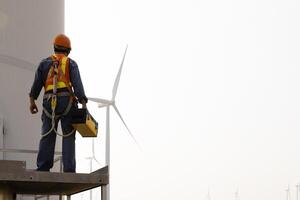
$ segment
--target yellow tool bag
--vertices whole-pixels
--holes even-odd
[[[72,126],[80,133],[82,137],[97,137],[98,129],[98,124],[97,122],[91,115],[88,111],[87,109],[77,109],[72,112]]]

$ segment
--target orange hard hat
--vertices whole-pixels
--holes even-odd
[[[57,35],[54,39],[54,43],[53,41],[54,45],[55,45],[63,47],[70,49],[71,49],[71,42],[69,38],[65,35],[64,34],[61,34]]]

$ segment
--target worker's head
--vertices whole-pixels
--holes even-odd
[[[54,52],[57,53],[62,53],[66,55],[68,55],[70,53],[71,49],[71,44],[70,40],[67,36],[63,34],[60,34],[55,37],[53,42],[54,46]]]

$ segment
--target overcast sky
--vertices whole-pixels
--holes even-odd
[[[296,198],[295,185],[300,182],[300,62],[300,2],[295,0],[251,0],[214,0],[210,1],[190,0],[132,0],[124,1],[118,0],[108,1],[90,0],[84,1],[66,0],[65,28],[72,41],[73,48],[71,56],[78,62],[87,95],[110,99],[113,84],[126,45],[129,45],[116,102],[123,116],[142,147],[142,151],[135,145],[115,113],[111,112],[111,200],[180,200],[184,199],[205,200],[209,189],[212,200],[233,200],[238,189],[240,200],[281,200],[286,198],[286,187],[290,184],[292,199]],[[89,102],[88,106],[100,124],[100,136],[97,140],[96,158],[104,164],[105,109],[98,109],[95,104]],[[90,153],[91,140],[78,137],[77,140],[78,169],[84,171],[88,170],[88,161],[83,158]]]

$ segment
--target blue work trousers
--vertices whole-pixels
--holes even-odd
[[[56,139],[56,134],[53,130],[51,133],[46,136],[41,138],[39,146],[39,150],[37,158],[37,171],[49,171],[53,167],[54,155]],[[62,142],[62,150],[63,166],[64,172],[75,172],[76,168],[75,151],[75,131],[71,136],[63,137]],[[69,133],[73,130],[71,123],[71,114],[72,110],[78,106],[72,103],[72,107],[70,111],[67,115],[64,115],[55,120],[55,128],[57,131],[58,122],[60,121],[63,134],[65,135]],[[67,107],[69,103],[69,96],[62,96],[57,98],[57,104],[55,112],[58,115],[63,113]],[[50,118],[43,112],[42,115],[42,136],[46,133],[51,129],[52,125],[52,119]],[[51,99],[43,99],[43,107],[50,113],[52,113],[51,106]]]

